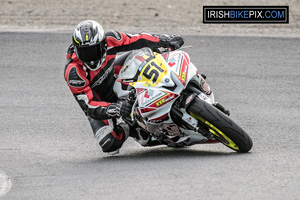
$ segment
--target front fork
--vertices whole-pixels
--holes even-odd
[[[199,133],[203,136],[207,138],[209,140],[214,140],[214,138],[212,134],[206,128],[206,126],[202,126],[200,122],[189,114],[189,113],[186,112],[186,108],[177,108],[173,106],[170,113],[172,117],[173,122],[179,126],[186,130],[186,131],[183,130],[183,132],[185,132],[190,130],[193,132]],[[201,137],[194,134],[190,133],[188,137],[190,137],[199,142],[200,141],[207,141],[202,138]]]
[[[214,98],[213,92],[209,92],[211,93],[209,95],[205,94],[198,88],[193,84],[191,84],[187,86],[186,91],[187,94],[185,95],[177,102],[172,106],[170,113],[173,121],[178,125],[184,128],[198,132],[204,135],[205,136],[210,138],[210,134],[206,131],[201,128],[201,125],[199,128],[198,120],[194,118],[188,113],[187,114],[186,109],[193,100],[197,97],[211,105],[212,105],[221,111],[225,114],[229,116],[230,112],[224,108],[221,104],[215,101]]]
[[[230,115],[230,111],[226,109],[219,103],[215,101],[214,95],[212,91],[211,90],[209,95],[205,94],[199,89],[193,85],[191,84],[192,85],[188,85],[186,89],[189,93],[192,93],[190,98],[194,99],[197,96],[202,100],[212,105],[221,111],[225,114],[229,116]],[[186,99],[189,100],[189,97]],[[188,103],[188,104],[192,101],[186,103]]]

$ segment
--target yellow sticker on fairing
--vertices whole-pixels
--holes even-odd
[[[156,104],[157,108],[158,107],[166,102],[165,99],[161,99],[163,100],[158,101]]]
[[[161,57],[160,55],[156,55],[154,59],[150,60],[143,68],[139,76],[140,77],[137,82],[144,82],[144,86],[153,87],[154,87],[160,83],[165,75],[167,74],[168,69]]]

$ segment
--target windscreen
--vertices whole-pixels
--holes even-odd
[[[143,49],[135,50],[129,55],[125,61],[123,66],[120,72],[119,77],[121,79],[132,79],[136,76],[137,72],[142,70],[143,66],[150,60],[148,59],[154,57],[152,50],[149,48],[141,48]]]

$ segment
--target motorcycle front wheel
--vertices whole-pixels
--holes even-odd
[[[200,125],[208,130],[214,137],[217,140],[228,147],[236,151],[241,153],[245,153],[249,151],[252,147],[253,143],[251,139],[247,133],[238,125],[226,115],[215,107],[196,97],[190,104],[187,108],[187,112],[192,116],[199,121]]]

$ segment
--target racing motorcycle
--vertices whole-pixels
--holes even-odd
[[[149,48],[143,48],[138,50],[134,50],[127,58],[115,82],[113,89],[119,99],[129,101],[133,104],[132,111],[129,118],[123,118],[123,120],[140,133],[142,131],[161,144],[165,144],[171,147],[181,147],[204,143],[221,143],[235,151],[243,153],[249,151],[252,147],[252,140],[246,132],[229,117],[229,111],[224,108],[220,103],[216,102],[214,96],[205,80],[205,75],[198,74],[198,70],[190,60],[189,55],[185,52],[181,50],[172,51],[161,53],[154,52]]]

